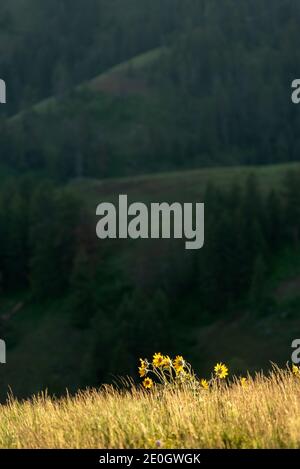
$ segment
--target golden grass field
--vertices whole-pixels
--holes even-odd
[[[258,375],[253,378],[248,377],[246,385],[238,380],[229,382],[219,381],[208,389],[200,387],[197,392],[189,387],[168,386],[154,387],[150,390],[137,387],[121,391],[110,387],[82,392],[75,396],[56,400],[44,395],[20,402],[11,398],[6,405],[0,406],[0,448],[139,448],[147,449],[158,448],[300,448],[300,383],[299,374],[274,368],[268,376]]]

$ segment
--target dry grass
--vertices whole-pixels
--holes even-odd
[[[202,390],[196,394],[189,390],[171,389],[147,391],[136,389],[122,392],[107,388],[100,391],[89,391],[60,400],[53,400],[46,396],[35,397],[30,401],[21,402],[11,399],[9,403],[0,407],[0,447],[13,448],[155,448],[159,439],[162,448],[300,448],[300,379],[289,371],[274,370],[268,377],[259,375],[253,379],[249,378],[247,388],[238,383],[218,386],[208,391]]]

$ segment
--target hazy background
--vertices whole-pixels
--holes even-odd
[[[300,143],[300,107],[291,103],[291,82],[300,75],[299,23],[300,3],[290,0],[2,0],[0,8],[0,77],[7,82],[7,104],[0,107],[0,337],[7,342],[7,364],[0,367],[0,395],[4,399],[9,385],[17,396],[26,396],[45,388],[56,394],[111,381],[118,375],[136,376],[137,359],[158,351],[170,354],[184,354],[201,375],[218,360],[226,361],[235,373],[268,368],[270,360],[283,364],[291,358],[290,342],[299,336],[300,316]],[[206,245],[201,251],[187,252],[179,241],[99,241],[96,236],[95,207],[103,200],[115,201],[121,192],[138,201],[193,201],[206,203]]]

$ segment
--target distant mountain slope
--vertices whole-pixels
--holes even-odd
[[[177,306],[178,311],[172,311],[172,333],[176,346],[173,353],[183,353],[195,362],[196,369],[202,373],[208,372],[216,362],[221,360],[228,363],[232,372],[242,373],[246,368],[251,371],[269,367],[269,358],[284,365],[290,356],[290,344],[299,326],[299,298],[296,291],[287,289],[287,285],[300,280],[300,258],[299,249],[291,249],[276,255],[273,260],[272,273],[265,281],[266,288],[272,301],[272,310],[255,311],[250,314],[239,305],[237,311],[226,315],[221,311],[215,320],[212,315],[208,323],[203,311],[199,311],[199,298],[186,298],[183,303]],[[0,380],[0,398],[4,400],[9,385],[16,396],[23,397],[46,388],[57,394],[65,392],[65,387],[73,391],[93,380],[95,371],[90,369],[92,357],[98,365],[105,361],[102,354],[93,350],[95,338],[102,343],[107,334],[112,334],[105,321],[82,330],[75,329],[71,319],[72,310],[69,297],[50,299],[45,302],[31,302],[28,292],[24,291],[14,296],[2,297],[0,303],[1,327],[8,344],[7,363],[2,370]],[[95,219],[95,209],[98,203],[104,200],[114,201],[119,193],[126,193],[132,201],[203,201],[203,193],[209,182],[221,190],[231,187],[234,182],[243,185],[250,174],[256,175],[260,186],[266,191],[280,189],[282,180],[287,171],[300,171],[299,163],[264,167],[222,168],[141,176],[134,178],[107,180],[85,179],[70,183],[67,189],[84,201],[87,212]],[[142,243],[126,240],[121,243],[113,241],[110,253],[112,263],[118,262],[127,274],[126,279],[134,275],[137,285],[154,272],[164,281],[170,274],[166,269],[174,253],[168,240],[156,243],[149,240]],[[118,352],[115,363],[109,370],[108,380],[116,374],[115,369],[121,361],[123,373],[135,369],[135,360],[123,363]],[[96,295],[103,286],[101,282],[108,281],[117,288],[122,276],[112,277],[106,270],[97,281]],[[182,261],[178,266],[178,275],[182,276],[189,257],[182,252]],[[106,269],[113,264],[107,262],[107,252],[104,261]],[[102,352],[110,356],[113,345],[109,349]],[[114,322],[114,331],[120,325]],[[84,235],[88,237],[86,224]],[[144,336],[133,339],[145,340]],[[106,294],[102,288],[100,295]],[[130,332],[132,326],[128,319]]]
[[[87,81],[75,87],[74,91],[77,92],[88,90],[99,92],[106,92],[114,94],[138,94],[147,88],[145,81],[136,77],[136,73],[158,60],[163,53],[168,49],[164,48],[157,48],[138,55],[109,69],[90,80]],[[9,118],[9,122],[15,122],[28,112],[46,112],[58,104],[58,97],[50,97],[35,104],[31,107]]]
[[[137,196],[142,200],[175,200],[182,201],[186,199],[197,201],[201,200],[205,189],[210,183],[223,190],[226,190],[236,183],[243,187],[249,175],[254,175],[257,179],[263,191],[270,192],[273,188],[278,189],[282,183],[284,176],[290,171],[296,172],[300,171],[300,163],[287,163],[283,164],[264,166],[255,166],[225,167],[168,172],[149,175],[141,175],[134,177],[100,180],[87,178],[70,182],[70,188],[72,188],[89,202],[89,206],[92,202],[97,203],[98,199],[103,197],[106,199],[111,198],[115,199],[119,194],[124,193],[128,194],[132,198]]]
[[[152,49],[163,46],[171,35],[181,31],[190,13],[189,9],[184,8],[181,0],[154,0],[150,3],[146,0],[89,0],[87,4],[86,0],[44,0],[40,2],[33,0],[2,0],[0,8],[0,68],[1,76],[9,83],[10,99],[5,111],[10,115],[25,109],[47,97],[69,91],[81,83],[135,56]],[[196,8],[198,2],[193,1]]]
[[[13,4],[24,11],[24,22],[12,19],[21,32],[11,40],[12,49],[0,56],[0,71],[10,84],[9,103],[5,108],[11,116],[14,109],[23,113],[7,122],[0,121],[1,165],[13,167],[16,172],[30,171],[62,181],[80,177],[120,177],[145,173],[219,166],[270,164],[300,161],[300,108],[291,102],[291,81],[299,75],[300,53],[296,46],[299,34],[297,26],[300,20],[300,10],[298,4],[289,0],[274,0],[271,4],[257,0],[239,2],[225,0],[221,3],[215,0],[188,0],[188,8],[180,1],[137,0],[91,0],[91,6],[85,7],[83,0],[76,0],[76,5],[48,0],[38,5],[32,0]],[[37,16],[31,18],[30,13],[35,4]],[[1,31],[6,41],[12,32]]]

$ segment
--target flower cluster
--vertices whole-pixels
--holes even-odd
[[[172,386],[176,385],[188,387],[194,390],[203,390],[208,391],[215,385],[219,384],[226,380],[229,375],[229,369],[224,363],[220,362],[215,365],[210,379],[198,378],[189,363],[179,354],[173,359],[168,355],[164,355],[159,352],[154,354],[152,360],[140,359],[140,365],[138,369],[140,378],[143,378],[143,385],[145,389],[150,389],[157,385]],[[245,377],[234,378],[230,381],[237,384],[243,388],[248,388],[251,380]],[[300,366],[293,364],[289,372],[300,379]]]
[[[168,386],[173,385],[182,385],[190,387],[194,389],[198,388],[205,390],[209,390],[213,383],[223,381],[228,375],[228,367],[221,362],[216,364],[214,371],[210,380],[204,379],[198,379],[190,364],[181,355],[177,355],[173,360],[168,356],[158,352],[153,355],[152,361],[148,361],[147,359],[140,359],[140,365],[138,369],[140,378],[143,378],[143,385],[146,389],[150,389],[156,384]],[[246,385],[246,378],[241,378],[241,384],[244,388]]]

